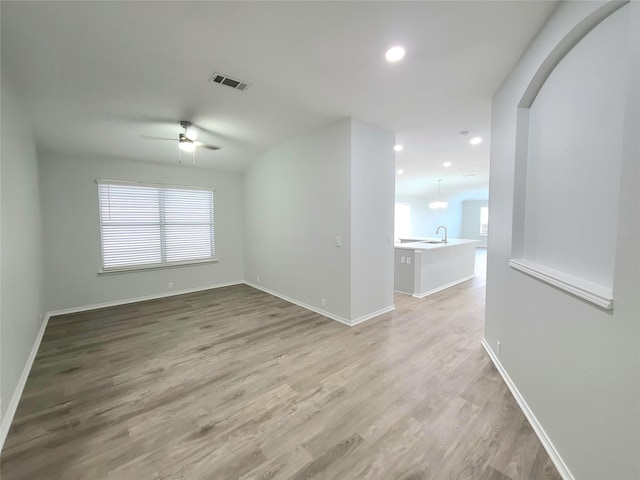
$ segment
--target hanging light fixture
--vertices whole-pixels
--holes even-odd
[[[429,207],[432,209],[442,209],[447,208],[448,204],[448,202],[441,200],[441,194],[440,187],[441,179],[439,179],[438,182],[438,196],[436,200],[432,202],[430,202]]]

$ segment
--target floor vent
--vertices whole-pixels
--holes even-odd
[[[238,80],[223,74],[217,73],[219,72],[214,72],[211,76],[209,80],[211,82],[227,86],[237,90],[244,91],[249,87],[249,84]]]

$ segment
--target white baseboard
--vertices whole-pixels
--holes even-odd
[[[179,290],[128,299],[111,301],[98,304],[94,304],[58,310],[48,312],[47,315],[54,316],[87,311],[104,308],[157,299],[202,291],[219,288],[236,285],[243,284],[244,280],[237,280],[239,281],[228,282],[189,289]]]
[[[476,275],[472,275],[465,277],[455,281],[431,290],[424,293],[413,293],[412,297],[419,298],[425,298],[425,297],[446,289],[458,284],[474,278]]]
[[[575,480],[574,477],[550,439],[532,411],[502,365],[497,356],[489,346],[487,341],[483,338],[481,343],[487,353],[509,389],[546,451],[563,480]]]
[[[350,321],[350,326],[354,326],[376,317],[395,310],[395,304],[390,306],[371,313]]]
[[[23,392],[32,366],[35,359],[45,331],[50,317],[48,313],[42,322],[31,351],[22,372],[17,385],[7,407],[7,410],[3,416],[0,426],[0,452],[3,447]]]
[[[349,326],[353,326],[378,316],[391,311],[395,309],[395,305],[393,305],[372,313],[358,318],[354,320],[350,320],[315,307],[274,291],[267,289],[260,285],[245,281],[244,283],[247,285],[296,305],[321,315]]]

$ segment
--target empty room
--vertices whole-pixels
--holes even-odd
[[[4,480],[455,480],[640,480],[640,2],[634,1],[0,1],[0,477]]]

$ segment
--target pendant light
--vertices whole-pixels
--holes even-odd
[[[446,201],[440,200],[441,198],[441,194],[440,187],[441,179],[439,179],[438,182],[438,196],[436,200],[432,202],[430,202],[429,207],[432,209],[442,209],[447,208],[448,204]]]

